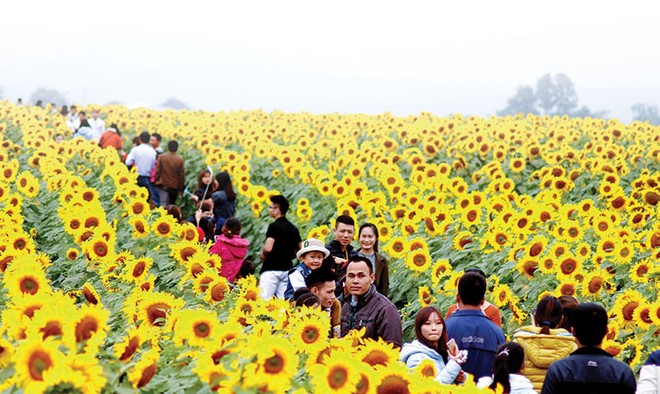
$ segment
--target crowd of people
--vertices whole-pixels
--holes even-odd
[[[261,298],[283,297],[298,306],[317,307],[326,310],[330,324],[329,337],[343,337],[353,330],[364,330],[364,337],[387,342],[400,349],[400,360],[410,368],[415,368],[426,359],[432,362],[436,371],[436,380],[444,384],[459,384],[473,378],[480,387],[503,387],[505,393],[660,393],[660,350],[653,353],[641,371],[639,386],[630,367],[614,358],[600,347],[607,333],[607,311],[597,303],[579,303],[573,296],[543,297],[531,315],[531,323],[513,333],[511,342],[507,342],[498,308],[485,300],[487,287],[486,275],[480,269],[468,269],[459,280],[456,301],[445,313],[430,305],[419,310],[414,321],[415,340],[403,344],[402,319],[396,306],[388,299],[389,275],[387,260],[378,250],[378,228],[367,222],[357,228],[358,248],[353,246],[357,224],[351,216],[342,215],[336,218],[333,229],[334,239],[328,244],[313,238],[303,240],[296,226],[286,218],[290,203],[284,195],[270,196],[269,215],[273,220],[268,226],[260,257],[263,261],[260,272],[259,286]],[[162,138],[159,134],[140,133],[128,155],[124,152],[119,129],[114,124],[107,128],[96,110],[89,119],[73,105],[65,115],[74,136],[96,141],[101,147],[116,149],[127,165],[137,167],[139,185],[147,188],[152,204],[163,207],[178,220],[184,221],[176,202],[185,189],[184,159],[177,154],[178,142],[169,141],[166,154],[160,146]],[[208,169],[198,173],[196,190],[189,196],[197,205],[196,213],[186,220],[197,226],[200,242],[211,243],[210,252],[219,255],[222,261],[220,274],[232,284],[239,278],[253,272],[252,263],[246,260],[250,241],[241,237],[241,223],[236,217],[236,196],[228,172],[221,172],[215,175]]]

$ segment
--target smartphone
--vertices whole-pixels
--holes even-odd
[[[457,355],[459,351],[458,347],[454,339],[452,337],[447,343],[448,353],[452,355],[453,356]]]

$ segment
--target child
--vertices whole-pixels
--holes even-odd
[[[522,347],[516,343],[512,342],[508,342],[503,344],[497,349],[497,353],[493,367],[493,377],[482,377],[476,385],[480,388],[488,387],[494,390],[500,384],[503,388],[503,394],[538,394],[533,388],[532,382],[520,373],[524,368],[524,351]]]
[[[303,242],[302,247],[297,253],[297,258],[302,262],[289,271],[287,288],[284,295],[285,299],[292,300],[294,292],[299,288],[306,287],[305,282],[305,278],[314,270],[320,268],[325,258],[329,256],[330,252],[325,247],[323,243],[316,239],[312,238]]]
[[[210,253],[216,254],[221,257],[221,266],[220,275],[224,276],[230,283],[234,283],[243,263],[248,251],[249,241],[240,237],[241,225],[238,219],[234,217],[230,217],[225,222],[222,228],[222,234],[217,237],[215,242],[210,249]]]

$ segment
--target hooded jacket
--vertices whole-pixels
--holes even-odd
[[[415,368],[425,359],[429,359],[433,361],[436,369],[436,381],[437,381],[443,384],[450,384],[454,382],[461,369],[460,365],[453,360],[449,360],[446,365],[441,355],[435,350],[430,348],[417,340],[413,340],[412,342],[404,344],[401,350],[399,360],[405,362],[407,367],[411,369]]]
[[[366,327],[365,337],[376,340],[381,337],[384,341],[394,344],[396,347],[400,347],[402,343],[402,329],[401,318],[397,309],[391,301],[377,291],[373,283],[364,295],[358,297],[350,296],[350,301],[343,304],[341,316],[341,337],[345,336],[350,330],[355,329],[360,330],[362,327]]]
[[[511,389],[509,394],[536,394],[539,392],[534,389],[532,384],[529,379],[522,375],[518,374],[509,374],[509,382]],[[477,387],[482,388],[488,387],[492,383],[493,379],[492,377],[482,377],[477,383]]]
[[[242,265],[248,250],[249,241],[238,236],[234,236],[231,238],[226,237],[223,233],[217,237],[215,242],[210,249],[210,253],[216,254],[221,257],[221,267],[220,274],[226,278],[229,282],[233,283]]]
[[[574,337],[568,333],[565,329],[551,329],[549,334],[540,334],[541,327],[527,326],[519,329],[514,335],[514,341],[523,347],[525,355],[525,368],[520,372],[532,382],[534,389],[540,392],[548,369],[553,362],[568,357],[571,353],[577,349]]]

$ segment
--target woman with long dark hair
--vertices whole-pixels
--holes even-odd
[[[415,334],[417,339],[403,345],[399,359],[406,363],[407,367],[412,369],[416,367],[424,360],[430,360],[434,363],[436,371],[436,380],[444,384],[450,384],[454,382],[461,382],[465,379],[460,366],[466,359],[460,352],[450,352],[447,343],[447,334],[444,321],[442,314],[438,309],[432,306],[422,307],[417,314],[415,320]]]
[[[524,360],[525,356],[523,348],[515,342],[508,342],[499,346],[493,366],[493,377],[482,377],[477,384],[478,387],[483,388],[488,387],[492,389],[496,389],[498,385],[502,386],[504,394],[538,394],[533,388],[532,382],[520,373],[524,368]]]
[[[216,222],[216,229],[221,229],[226,219],[233,216],[236,211],[236,195],[233,189],[230,177],[228,172],[224,171],[216,174],[217,187],[212,196],[214,207],[213,211]]]
[[[568,357],[577,347],[574,338],[567,330],[560,328],[564,318],[562,303],[555,296],[546,296],[538,302],[537,306],[533,313],[533,325],[522,327],[515,332],[513,341],[519,344],[523,347],[525,355],[525,369],[522,373],[534,384],[534,389],[540,392],[548,369],[553,362]]]
[[[357,254],[370,260],[372,265],[373,270],[375,277],[374,284],[378,292],[387,297],[389,285],[389,270],[386,258],[381,254],[378,253],[378,228],[373,224],[369,223],[365,223],[360,226],[358,233],[358,241],[360,244]]]

